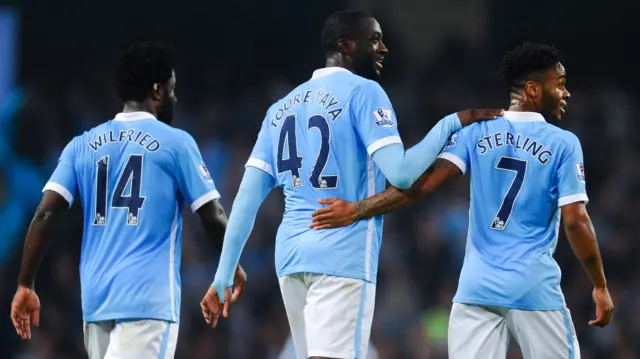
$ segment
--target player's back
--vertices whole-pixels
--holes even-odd
[[[192,158],[185,150],[193,140],[186,132],[171,127],[144,113],[128,113],[102,124],[75,138],[72,142],[76,175],[84,213],[84,230],[81,261],[81,277],[84,321],[112,320],[122,318],[139,318],[177,321],[179,316],[180,290],[181,226],[184,198],[180,191],[181,183],[191,181],[180,174],[180,162],[191,162]]]
[[[350,201],[358,201],[385,189],[385,179],[368,155],[375,146],[400,142],[386,94],[380,108],[371,108],[363,99],[370,97],[370,102],[376,102],[375,96],[367,96],[369,88],[384,93],[378,84],[342,69],[327,68],[316,71],[312,79],[300,85],[271,107],[268,111],[257,143],[248,165],[260,168],[271,174],[285,195],[285,210],[282,223],[278,231],[276,249],[276,264],[278,275],[306,272],[327,274],[375,281],[382,222],[381,218],[357,222],[349,227],[320,231],[309,229],[312,212],[321,207],[317,199],[338,197]],[[367,137],[368,130],[363,130],[363,121],[391,131],[394,136],[379,134]]]
[[[559,287],[560,269],[552,256],[557,244],[560,206],[577,196],[586,200],[583,186],[566,183],[580,182],[582,154],[576,135],[549,124],[538,113],[507,112],[504,118],[472,125],[459,131],[448,145],[441,157],[451,160],[462,168],[471,167],[471,199],[469,228],[465,260],[455,301],[463,303],[491,305],[536,310],[556,310],[564,307],[564,299]],[[575,157],[576,148],[580,155]],[[573,175],[573,179],[563,178]]]

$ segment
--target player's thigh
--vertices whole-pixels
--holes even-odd
[[[519,345],[522,351],[524,359],[580,359],[580,353],[579,346],[569,309],[557,311],[534,311],[510,310],[507,316],[507,322],[512,333]]]
[[[104,359],[145,359],[149,358],[168,359],[172,359],[175,353],[179,329],[177,324],[164,321],[154,320],[139,320],[135,321],[125,321],[116,323],[115,327],[112,331],[108,350]]]
[[[279,277],[280,288],[289,324],[294,347],[297,359],[307,359],[307,348],[305,326],[304,309],[306,305],[306,300],[308,289],[302,274],[294,274],[285,276]]]
[[[103,359],[109,346],[110,338],[110,334],[113,329],[115,324],[114,321],[102,321],[100,322],[84,322],[83,327],[85,348],[87,352],[89,359]]]
[[[505,310],[498,308],[454,303],[450,315],[448,333],[448,350],[450,359],[505,359],[507,353],[509,341],[509,333],[504,316]]]
[[[321,275],[312,275],[311,283],[307,297],[307,305],[305,309],[305,322],[308,353],[309,357],[321,357],[343,359],[365,359],[367,353],[375,303],[375,285],[358,279]]]

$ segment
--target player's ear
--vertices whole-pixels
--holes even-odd
[[[152,88],[151,95],[152,99],[159,101],[162,99],[163,95],[164,88],[158,83],[154,83]]]
[[[342,54],[349,55],[353,53],[355,47],[355,43],[352,41],[346,38],[339,38],[337,42],[338,48]]]
[[[525,84],[524,89],[524,94],[528,96],[529,97],[534,98],[538,97],[539,94],[541,90],[540,85],[537,81],[528,80]]]

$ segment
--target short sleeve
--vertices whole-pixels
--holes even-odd
[[[469,166],[469,153],[468,148],[464,139],[464,134],[461,129],[451,135],[441,154],[438,157],[449,161],[455,164],[461,171],[464,174]]]
[[[53,191],[61,195],[69,204],[71,206],[75,197],[77,186],[77,178],[75,168],[75,138],[69,142],[63,150],[58,162],[57,166],[50,178],[42,190],[43,193],[48,190]]]
[[[568,145],[563,152],[560,163],[560,166],[557,172],[558,196],[558,207],[577,202],[588,202],[588,197],[586,193],[586,185],[585,172],[583,160],[583,154],[580,142],[576,136],[572,134],[566,140]]]
[[[355,128],[358,135],[365,146],[370,156],[377,150],[383,147],[391,144],[402,143],[398,130],[396,116],[388,96],[379,84],[373,81],[368,81],[354,90],[351,100],[351,110]]]
[[[213,180],[203,160],[200,152],[195,141],[190,134],[184,133],[184,137],[177,141],[178,148],[178,152],[175,157],[176,161],[176,172],[175,176],[177,180],[179,189],[189,203],[192,211],[195,212],[203,205],[213,200],[220,198],[220,195],[216,188]]]
[[[266,118],[263,123],[257,139],[250,156],[245,166],[246,167],[255,167],[267,173],[277,180],[276,173],[275,175],[272,157],[272,141],[270,140],[268,124],[270,122]]]

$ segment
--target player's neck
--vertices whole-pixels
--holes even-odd
[[[341,67],[353,72],[351,66],[345,61],[344,60],[341,54],[336,54],[334,55],[326,58],[325,67]]]
[[[156,112],[151,105],[146,102],[141,102],[129,101],[124,104],[123,113],[134,112],[147,112],[152,114],[156,117]]]
[[[521,112],[538,112],[536,106],[532,102],[524,101],[522,95],[518,94],[512,94],[511,96],[510,103],[508,111]]]

